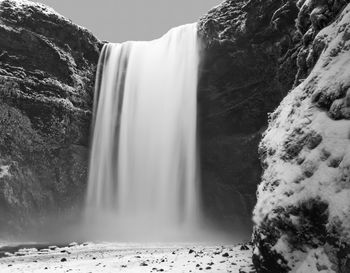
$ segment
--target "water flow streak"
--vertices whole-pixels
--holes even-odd
[[[109,226],[112,218],[116,225],[113,229],[117,233],[132,229],[141,230],[176,228],[194,225],[198,212],[197,165],[196,137],[198,53],[197,30],[196,24],[190,24],[173,29],[160,39],[148,42],[129,42],[122,44],[108,44],[104,46],[100,58],[96,84],[94,108],[94,127],[87,196],[87,215],[91,220],[97,215],[108,215]],[[100,220],[100,225],[108,225]]]

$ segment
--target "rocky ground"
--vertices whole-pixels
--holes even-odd
[[[252,251],[250,246],[246,245],[224,246],[193,245],[175,244],[169,244],[165,245],[161,244],[144,245],[136,244],[95,244],[91,243],[77,244],[73,243],[65,247],[49,246],[41,246],[26,248],[3,248],[2,258],[0,258],[0,272],[4,273],[9,272],[13,273],[18,272],[120,272],[135,272],[139,273],[146,272],[221,272],[244,273],[254,273],[251,262]]]

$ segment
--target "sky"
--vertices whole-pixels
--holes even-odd
[[[101,40],[105,40],[111,42],[122,42],[132,40],[152,40],[160,37],[173,27],[188,23],[196,22],[204,14],[213,7],[222,2],[222,0],[33,0],[31,1],[43,3],[53,8],[59,13],[77,24],[85,27],[91,31]]]

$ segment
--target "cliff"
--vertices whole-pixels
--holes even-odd
[[[0,230],[6,230],[8,226],[23,229],[30,219],[38,221],[34,216],[41,216],[48,212],[59,213],[62,209],[75,207],[81,201],[85,187],[87,172],[88,148],[95,71],[101,44],[89,31],[72,23],[46,6],[27,1],[1,0],[0,5],[0,216]]]
[[[301,273],[306,272],[343,273],[350,272],[350,199],[349,180],[350,160],[349,139],[350,125],[349,120],[350,54],[350,5],[345,1],[299,1],[298,6],[300,10],[296,26],[298,30],[303,36],[298,55],[298,72],[296,76],[302,83],[290,92],[275,111],[269,117],[269,126],[260,145],[259,151],[264,169],[261,183],[258,189],[258,200],[254,212],[255,229],[253,239],[255,245],[254,262],[259,272],[296,272]]]
[[[297,71],[297,53],[300,36],[295,27],[295,20],[298,14],[298,9],[295,1],[246,1],[242,0],[234,1],[227,0],[213,9],[200,19],[199,26],[199,33],[204,45],[202,52],[201,77],[199,85],[199,127],[201,159],[201,175],[203,186],[203,195],[208,217],[216,219],[230,227],[243,227],[247,232],[252,225],[251,220],[251,214],[256,201],[256,188],[260,180],[262,170],[257,151],[261,136],[267,125],[267,113],[274,110],[293,85]]]

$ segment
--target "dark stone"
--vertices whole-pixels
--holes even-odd
[[[0,152],[0,165],[8,167],[9,175],[3,177],[0,187],[0,232],[9,229],[20,232],[32,224],[38,225],[45,220],[45,215],[60,214],[68,208],[72,211],[82,202],[86,184],[88,160],[88,149],[94,79],[101,43],[89,32],[42,5],[24,1],[5,0],[0,3]]]
[[[308,141],[307,146],[309,149],[313,149],[317,147],[322,141],[322,137],[321,135],[314,132],[309,136],[309,137]]]
[[[199,85],[199,125],[201,172],[204,205],[207,216],[232,230],[239,227],[249,233],[252,226],[251,217],[251,212],[256,201],[255,191],[261,176],[262,169],[258,156],[257,149],[262,133],[266,127],[268,118],[268,113],[273,111],[293,85],[297,71],[296,52],[299,39],[295,25],[298,12],[295,1],[263,1],[227,0],[200,19],[199,26],[199,33],[204,44]]]
[[[242,245],[240,248],[240,250],[244,251],[249,250],[249,247],[246,245]]]

